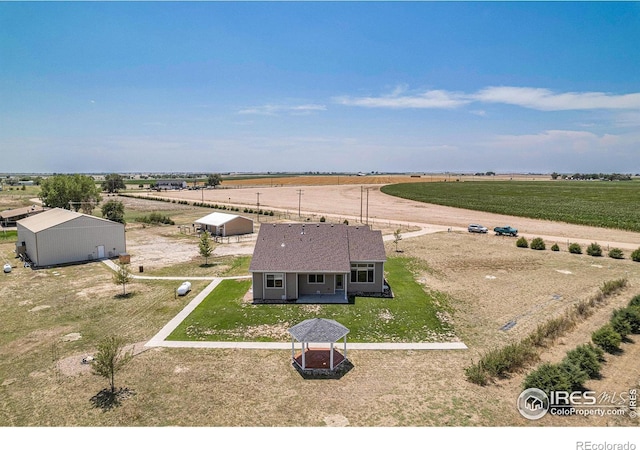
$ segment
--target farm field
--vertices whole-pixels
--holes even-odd
[[[640,231],[640,210],[637,206],[640,193],[640,182],[635,181],[623,182],[587,182],[565,181],[543,182],[499,181],[494,183],[476,182],[454,183],[405,183],[385,186],[380,189],[383,193],[421,202],[481,211],[584,225],[634,231]]]
[[[97,263],[35,271],[18,266],[0,282],[0,309],[8,330],[0,336],[0,426],[261,426],[361,426],[365,427],[468,426],[597,426],[638,426],[637,419],[605,417],[550,417],[532,423],[521,417],[514,406],[526,373],[519,373],[482,388],[466,381],[463,369],[489,349],[517,341],[534,330],[536,326],[597,292],[603,282],[625,277],[629,287],[606,302],[595,314],[541,353],[541,361],[559,361],[566,351],[588,341],[592,332],[608,320],[612,312],[640,292],[640,263],[570,254],[562,240],[560,253],[516,248],[515,239],[466,233],[466,222],[480,214],[486,224],[513,221],[514,217],[429,205],[391,197],[373,188],[369,193],[371,225],[389,235],[398,223],[423,224],[429,233],[400,241],[401,256],[420,262],[413,278],[427,290],[445,293],[455,335],[470,348],[463,351],[348,351],[353,368],[338,380],[305,380],[291,367],[289,351],[264,350],[143,348],[143,344],[207,285],[206,281],[193,282],[193,291],[185,297],[174,297],[178,281],[136,280],[126,287],[131,298],[117,298],[122,288],[113,284],[106,265]],[[127,246],[133,266],[144,265],[146,273],[180,276],[205,272],[197,252],[197,237],[181,233],[179,227],[212,210],[170,203],[127,199],[132,216],[161,207],[176,222],[176,226],[127,225]],[[113,332],[124,336],[136,349],[136,357],[116,377],[117,386],[127,386],[137,393],[107,413],[93,407],[88,400],[107,384],[105,380],[91,374],[88,366],[80,363],[82,357],[93,353],[101,336]],[[303,197],[309,212],[337,219],[347,216],[358,219],[360,186],[305,187]],[[621,355],[607,356],[602,377],[586,387],[606,391],[624,391],[639,385],[637,366],[640,348],[637,342],[627,342]],[[511,222],[525,232],[549,229],[550,234],[590,240],[599,235],[637,247],[638,233],[523,219],[521,223]],[[246,268],[246,250],[251,241],[215,245],[221,255],[210,259],[212,274],[232,273],[237,276]],[[297,212],[298,196],[287,188],[262,189],[267,205],[287,209],[290,199]],[[214,202],[229,194],[255,201],[255,188],[231,190],[207,190]],[[12,262],[13,241],[0,241],[0,254]],[[395,257],[395,244],[387,242],[387,254]],[[439,221],[453,230],[427,227]],[[188,199],[193,190],[170,194]],[[506,332],[500,328],[511,320],[517,323]],[[239,264],[233,263],[234,251],[243,258]]]

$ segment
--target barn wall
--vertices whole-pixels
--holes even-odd
[[[105,257],[115,257],[122,253],[126,253],[126,247],[124,225],[86,216],[82,216],[44,230],[38,233],[38,260],[37,264],[41,266],[62,264],[98,259],[98,246],[104,246]]]
[[[253,233],[253,222],[249,219],[242,217],[238,217],[224,224],[225,230],[225,236],[239,235],[244,234],[248,234]]]
[[[26,252],[31,261],[38,265],[37,238],[35,233],[29,230],[25,227],[19,223],[17,223],[17,228],[18,236],[17,243],[19,246],[23,242],[25,242],[26,248]]]

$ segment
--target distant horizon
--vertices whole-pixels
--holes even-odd
[[[329,176],[333,175],[338,176],[343,175],[352,176],[401,175],[452,175],[484,177],[514,175],[527,176],[550,176],[555,173],[559,175],[573,175],[577,174],[586,175],[596,174],[605,175],[620,174],[618,175],[640,176],[640,173],[628,172],[602,172],[598,171],[582,172],[577,171],[561,172],[556,171],[548,172],[503,172],[487,171],[492,173],[472,171],[468,172],[464,171],[454,171],[432,172],[422,171],[400,172],[382,172],[378,171],[370,172],[361,172],[307,171],[303,172],[289,171],[267,172],[243,171],[219,172],[187,171],[179,171],[175,172],[167,171],[143,171],[121,172],[107,172],[4,172],[0,173],[0,178],[8,176],[39,176],[72,175],[76,174],[81,175],[108,175],[114,173],[120,175],[194,175],[205,176],[211,173],[216,173],[222,176],[241,176],[245,175],[268,176],[286,175],[301,176]]]

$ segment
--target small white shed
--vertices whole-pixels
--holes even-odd
[[[253,220],[242,216],[218,212],[214,212],[195,221],[200,226],[214,235],[223,237],[235,235],[248,234],[253,233],[254,229],[253,224]]]

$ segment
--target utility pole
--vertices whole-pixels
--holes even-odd
[[[298,189],[297,192],[298,192],[299,200],[299,209],[298,214],[299,212],[299,218],[301,218],[301,196],[303,191],[302,189]]]
[[[360,223],[363,223],[363,186],[361,186],[361,192],[360,217]]]
[[[259,213],[260,205],[259,198],[260,194],[261,193],[257,192],[257,208],[256,210],[257,220],[259,223]]]
[[[367,186],[366,191],[366,222],[368,226],[368,218],[369,212],[368,214],[369,196],[369,189]]]

